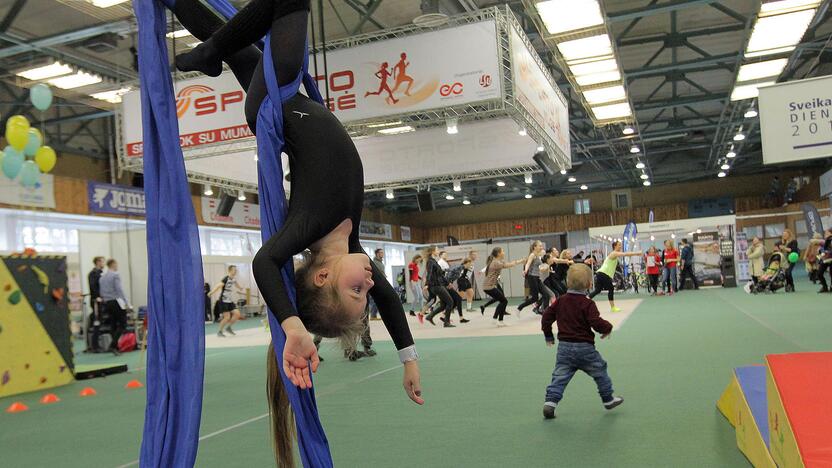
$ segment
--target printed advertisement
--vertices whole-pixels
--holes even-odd
[[[18,180],[11,180],[4,176],[0,178],[0,203],[19,206],[24,206],[42,208],[56,208],[54,189],[54,177],[50,174],[42,174],[37,184],[32,188],[23,187]]]
[[[694,259],[694,270],[698,283],[705,286],[718,286],[722,284],[721,261],[719,238],[718,231],[710,232],[694,233],[693,239]]]
[[[561,157],[569,161],[571,157],[568,106],[565,99],[558,91],[550,76],[540,67],[535,59],[537,53],[528,49],[518,33],[512,28],[510,40],[513,69],[514,93],[516,98],[555,143]]]
[[[494,20],[477,23],[327,52],[327,66],[329,74],[329,107],[342,122],[347,122],[496,99],[502,95],[498,63],[496,29]],[[231,73],[225,73],[216,78],[202,77],[174,83],[181,147],[188,148],[252,137],[244,116],[245,94]],[[142,143],[140,90],[123,95],[122,112],[124,152],[128,158],[142,156]],[[318,84],[322,95],[326,96],[325,78],[319,68]]]
[[[735,260],[737,279],[738,282],[746,282],[751,280],[751,277],[749,269],[749,262],[747,254],[748,247],[749,245],[746,233],[742,231],[738,231],[736,234],[735,255]]]
[[[393,240],[392,229],[392,225],[386,224],[362,221],[359,228],[359,234],[360,238],[372,238]]]
[[[139,188],[107,184],[90,181],[88,183],[88,204],[90,212],[95,213],[100,213],[143,216],[146,214],[145,207],[145,196],[143,190]]]
[[[402,241],[411,241],[411,228],[407,226],[400,226],[401,238]]]
[[[787,82],[759,88],[759,107],[764,164],[773,164],[832,156],[832,76],[821,77]]]
[[[226,216],[221,216],[217,214],[217,207],[219,200],[213,197],[201,197],[202,217],[206,223],[255,228],[260,228],[260,208],[258,204],[254,204],[236,201],[233,206],[230,213]]]

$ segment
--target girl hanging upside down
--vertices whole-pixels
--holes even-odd
[[[393,288],[364,252],[359,241],[359,228],[363,205],[363,167],[355,146],[343,126],[327,108],[299,93],[283,102],[285,151],[288,155],[292,179],[291,199],[285,224],[259,250],[253,261],[254,277],[268,307],[278,320],[286,336],[282,366],[291,382],[303,389],[311,388],[310,369],[314,373],[320,360],[310,332],[325,336],[353,340],[360,331],[368,293],[374,299],[404,365],[404,386],[407,394],[415,403],[422,404],[418,357],[401,303]],[[245,111],[248,124],[255,132],[258,113],[267,92],[263,58],[253,44],[270,32],[270,45],[278,84],[282,86],[293,82],[301,71],[305,56],[309,0],[252,0],[225,24],[197,0],[177,0],[173,11],[184,27],[204,42],[188,53],[176,57],[176,67],[183,71],[200,71],[211,76],[219,76],[225,60],[247,93]],[[269,350],[269,392],[279,466],[292,466],[291,427],[286,399],[272,349]],[[297,310],[292,306],[280,267],[307,248],[309,252],[307,262],[296,270]]]

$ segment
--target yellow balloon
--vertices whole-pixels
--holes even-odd
[[[42,173],[47,173],[51,171],[54,167],[56,163],[57,157],[56,153],[51,147],[47,146],[41,146],[37,151],[35,155],[35,162],[38,166]]]
[[[29,128],[28,125],[25,126],[17,124],[8,126],[5,134],[8,144],[19,151],[23,150],[28,142],[28,132]]]
[[[12,126],[24,126],[27,132],[30,126],[30,123],[27,118],[21,115],[15,115],[8,118],[6,125],[7,129]]]

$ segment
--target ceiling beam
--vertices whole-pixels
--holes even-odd
[[[25,5],[28,0],[16,0],[9,9],[5,16],[0,24],[0,32],[4,32],[7,31]]]
[[[738,55],[735,53],[724,54],[671,63],[633,69],[625,70],[624,74],[628,81],[632,81],[636,78],[642,78],[656,76],[662,76],[672,72],[678,72],[682,71],[687,72],[710,71],[723,68],[732,72]]]
[[[641,45],[654,42],[665,42],[680,38],[687,39],[693,37],[706,36],[725,33],[743,31],[745,25],[737,24],[686,31],[673,34],[667,33],[639,37],[618,39],[616,42],[619,47],[623,47]]]
[[[627,10],[623,10],[611,13],[607,13],[608,20],[611,22],[626,21],[649,16],[705,5],[715,3],[719,0],[675,0],[661,4]]]
[[[32,126],[38,127],[39,126],[46,126],[57,125],[72,122],[77,122],[108,117],[113,115],[114,111],[99,110],[101,111],[95,111],[83,114],[49,119],[38,122],[32,123]]]
[[[4,58],[30,51],[36,51],[42,48],[57,46],[78,41],[99,35],[105,33],[129,33],[135,31],[135,26],[127,21],[120,21],[118,22],[102,24],[90,27],[39,38],[28,38],[28,39],[13,37],[19,44],[1,49],[0,50],[0,58]]]

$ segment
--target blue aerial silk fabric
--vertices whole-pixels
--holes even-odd
[[[203,277],[198,229],[179,140],[179,132],[165,39],[166,23],[164,6],[158,1],[142,0],[133,2],[138,24],[138,54],[142,109],[144,172],[148,261],[148,305],[147,400],[140,463],[142,467],[193,467],[197,451],[202,402],[204,361]]]
[[[181,148],[165,38],[166,28],[164,5],[171,9],[176,0],[144,0],[133,2],[139,28],[139,65],[140,69],[147,217],[149,276],[148,302],[150,313],[149,330],[147,404],[140,462],[142,467],[193,467],[197,453],[204,371],[204,345],[203,308],[201,302],[203,282],[198,230],[189,190]],[[264,70],[268,91],[259,111],[257,125],[259,191],[263,241],[267,240],[280,229],[286,218],[287,209],[280,156],[284,147],[282,102],[294,96],[302,81],[308,96],[319,103],[323,102],[314,80],[307,72],[307,60],[295,81],[283,87],[278,87],[268,37],[264,45]],[[293,385],[279,367],[295,415],[300,456],[306,468],[333,467],[327,439],[319,419],[313,390],[300,390]],[[276,360],[281,364],[285,335],[273,314],[268,313]],[[293,265],[288,261],[281,271],[291,298],[295,303]],[[236,12],[226,0],[208,0],[208,4],[228,19]]]

